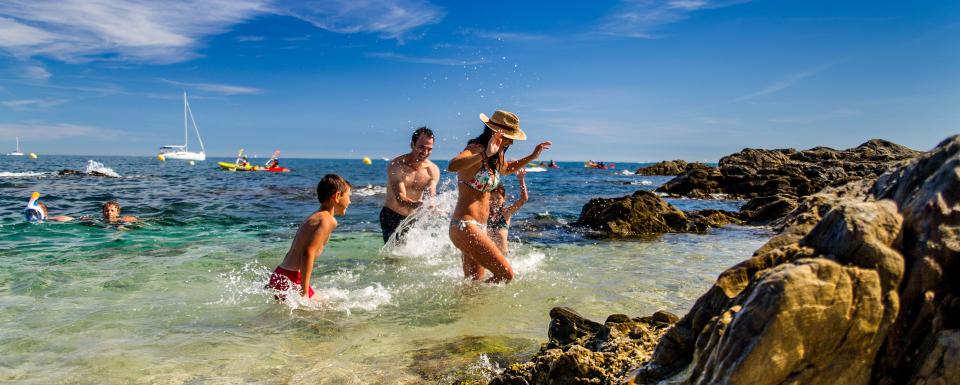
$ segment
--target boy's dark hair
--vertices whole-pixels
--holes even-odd
[[[106,202],[102,205],[102,210],[105,209],[110,206],[115,206],[119,212],[121,210],[121,206],[120,205],[117,201],[111,200]]]
[[[430,129],[425,126],[423,126],[414,131],[412,135],[411,144],[415,144],[421,135],[425,135],[430,138],[434,140],[434,133]]]
[[[319,182],[316,189],[317,197],[321,205],[324,203],[337,192],[344,193],[353,186],[345,179],[335,174],[327,174]]]

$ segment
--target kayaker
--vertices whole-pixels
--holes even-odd
[[[239,160],[238,158],[237,164],[238,168],[244,168],[250,165],[246,155],[243,155]]]

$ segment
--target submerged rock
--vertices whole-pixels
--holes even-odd
[[[669,378],[672,384],[726,384],[960,384],[960,287],[953,276],[960,272],[960,136],[954,136],[921,157],[873,181],[861,180],[802,198],[792,212],[780,222],[786,229],[754,253],[753,257],[721,273],[715,284],[659,342],[651,359],[628,376],[629,383],[653,384]],[[860,151],[864,159],[889,159],[891,147],[869,141]],[[758,164],[799,157],[795,152],[756,157]],[[802,155],[829,159],[835,152],[822,149]]]
[[[711,194],[724,194],[731,197],[748,199],[760,197],[783,196],[801,197],[817,192],[828,186],[839,186],[858,179],[877,177],[885,171],[919,155],[917,151],[883,140],[873,139],[855,148],[841,151],[825,147],[818,147],[803,151],[788,149],[765,150],[761,149],[745,149],[738,153],[729,155],[721,159],[717,168],[696,169],[688,170],[662,185],[657,191],[677,196],[707,197]]]
[[[719,210],[704,210],[685,213],[669,204],[656,194],[650,191],[640,190],[631,195],[618,198],[595,198],[588,202],[582,209],[577,225],[584,226],[608,236],[621,237],[633,237],[674,232],[703,232],[712,227],[718,227],[731,223],[741,223],[738,214]]]

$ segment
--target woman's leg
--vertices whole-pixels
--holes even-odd
[[[498,282],[509,281],[513,279],[514,274],[511,266],[495,244],[479,226],[469,224],[462,227],[458,225],[451,226],[449,232],[450,238],[454,245],[464,253],[464,269],[465,275],[475,272],[475,265],[468,267],[467,262],[475,262],[492,273],[493,277],[488,280],[492,282]],[[470,278],[477,279],[482,278],[482,270],[481,275],[471,274]]]
[[[481,280],[484,276],[485,270],[482,265],[467,252],[463,250],[463,254],[462,258],[464,277],[477,281]]]

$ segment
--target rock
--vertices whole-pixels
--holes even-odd
[[[650,166],[638,168],[635,173],[641,175],[675,176],[688,171],[696,169],[707,169],[710,167],[702,163],[688,163],[683,160],[674,160],[670,161],[662,161]]]
[[[789,195],[778,195],[761,197],[752,199],[740,208],[740,216],[745,219],[747,224],[757,226],[767,225],[777,220],[786,216],[797,208],[797,198]]]
[[[67,169],[63,169],[58,172],[58,175],[63,176],[85,176],[108,177],[115,177],[98,171],[92,171],[88,173],[76,170]]]
[[[553,308],[551,312],[550,340],[530,361],[509,365],[501,374],[490,381],[490,385],[607,384],[618,384],[630,369],[648,360],[654,344],[677,317],[665,312],[659,312],[652,316],[632,319],[626,315],[618,314],[608,316],[604,325],[584,318],[570,308]],[[653,323],[646,320],[658,320]]]
[[[716,169],[691,169],[664,184],[656,190],[676,196],[707,197],[713,194],[723,194],[736,198],[752,198],[772,196],[791,196],[800,197],[815,193],[829,186],[839,186],[855,180],[877,177],[885,171],[919,155],[916,151],[890,142],[874,139],[852,149],[840,151],[825,147],[817,147],[803,151],[788,149],[766,150],[749,148],[722,158]]]
[[[932,151],[873,180],[861,179],[800,198],[795,208],[781,221],[783,231],[754,253],[753,257],[722,272],[713,287],[661,338],[650,360],[626,376],[629,384],[653,384],[667,379],[674,384],[960,384],[960,288],[954,277],[960,270],[960,135],[949,138]],[[884,160],[904,154],[903,149],[884,141],[870,141],[854,150],[840,152],[822,147],[802,152],[749,153],[747,157],[760,168],[737,164],[738,175],[747,175],[786,158],[829,162],[851,157],[850,151],[861,161]],[[746,211],[754,212],[779,200],[775,197],[756,202]],[[849,173],[876,171],[865,162],[862,170],[845,169]]]
[[[639,190],[632,195],[618,198],[594,198],[583,207],[576,225],[584,226],[608,236],[619,237],[634,237],[673,232],[703,232],[710,228],[719,227],[732,223],[742,223],[739,214],[720,210],[701,210],[686,214],[666,202],[656,194],[649,191]]]

